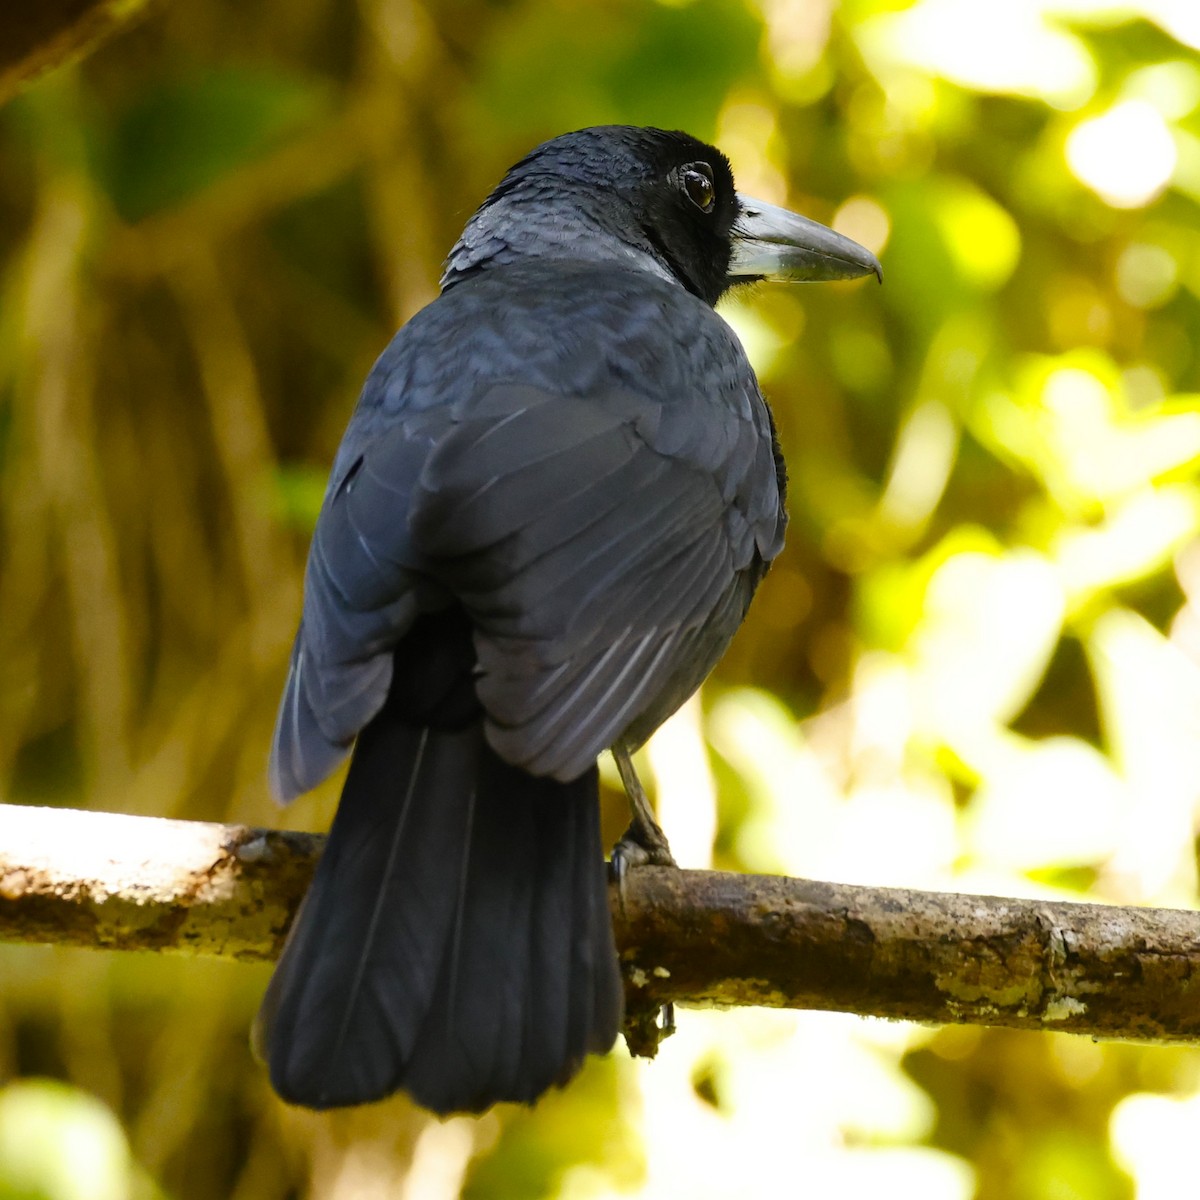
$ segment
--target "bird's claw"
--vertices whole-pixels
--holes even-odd
[[[630,870],[647,865],[673,867],[678,865],[671,854],[668,842],[660,827],[653,821],[648,828],[635,818],[625,833],[612,849],[610,865],[610,875],[617,888],[619,904],[624,915],[626,896],[626,881]]]
[[[673,1003],[668,1002],[659,1006],[627,1009],[623,1029],[624,1036],[630,1053],[635,1057],[651,1059],[655,1057],[662,1041],[674,1034],[676,1028]]]
[[[660,1022],[660,1033],[662,1039],[673,1035],[676,1030],[675,1010],[673,1002],[667,1002],[661,1007]]]
[[[678,865],[672,855],[666,837],[656,822],[648,829],[634,820],[613,849],[614,865],[619,859],[624,863],[624,870],[647,865],[673,867]]]

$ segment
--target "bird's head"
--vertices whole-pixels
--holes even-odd
[[[599,126],[566,134],[544,143],[512,168],[471,219],[447,260],[444,287],[477,271],[531,257],[554,257],[636,264],[671,278],[712,305],[733,285],[765,279],[804,281],[848,279],[872,273],[882,279],[881,265],[870,251],[817,222],[736,192],[730,163],[720,151],[684,133],[629,126]]]

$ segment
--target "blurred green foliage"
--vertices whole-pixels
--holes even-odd
[[[314,124],[324,115],[323,90],[310,79],[266,71],[208,69],[160,84],[137,96],[101,136],[98,172],[119,218],[133,223],[181,203]]]
[[[579,6],[559,0],[163,5],[79,67],[48,77],[0,112],[0,800],[315,827],[329,820],[337,781],[280,816],[265,798],[264,756],[299,602],[303,556],[329,462],[363,376],[396,327],[435,294],[440,258],[502,170],[541,139],[582,124],[622,121],[686,127],[730,154],[742,189],[832,222],[882,253],[886,287],[765,288],[726,304],[772,399],[792,474],[790,543],[716,678],[646,752],[668,831],[683,862],[875,883],[1195,906],[1200,743],[1200,36],[1193,0],[688,0]],[[324,1117],[284,1110],[249,1057],[244,1036],[266,973],[240,966],[0,946],[0,1200],[128,1196],[274,1198],[792,1194],[944,1200],[1124,1200],[1177,1194],[1200,1109],[1200,1060],[1195,1053],[976,1029],[915,1030],[824,1014],[686,1013],[655,1064],[630,1063],[621,1050],[535,1110],[432,1125],[402,1102]]]

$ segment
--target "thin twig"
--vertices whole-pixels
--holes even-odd
[[[0,6],[0,103],[6,101],[22,87],[52,69],[77,60],[94,49],[114,32],[142,14],[148,6],[145,0],[17,0]]]

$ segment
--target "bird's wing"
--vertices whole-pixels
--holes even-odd
[[[743,585],[777,550],[782,518],[770,441],[761,421],[715,405],[661,405],[617,388],[586,396],[563,396],[526,385],[499,385],[456,414],[455,423],[438,437],[411,494],[410,535],[428,569],[463,603],[473,623],[480,671],[476,690],[487,714],[489,741],[505,759],[536,773],[568,779],[579,774],[647,709],[679,691],[677,704],[699,683],[741,620],[750,590]],[[692,422],[685,432],[679,413]]]
[[[354,453],[340,455],[313,537],[306,571],[304,612],[294,647],[276,724],[269,771],[273,793],[287,800],[315,786],[346,756],[356,735],[381,708],[391,685],[394,647],[422,610],[440,607],[436,587],[422,572],[408,535],[409,493],[431,448],[430,419],[418,414],[358,443],[345,443]]]

